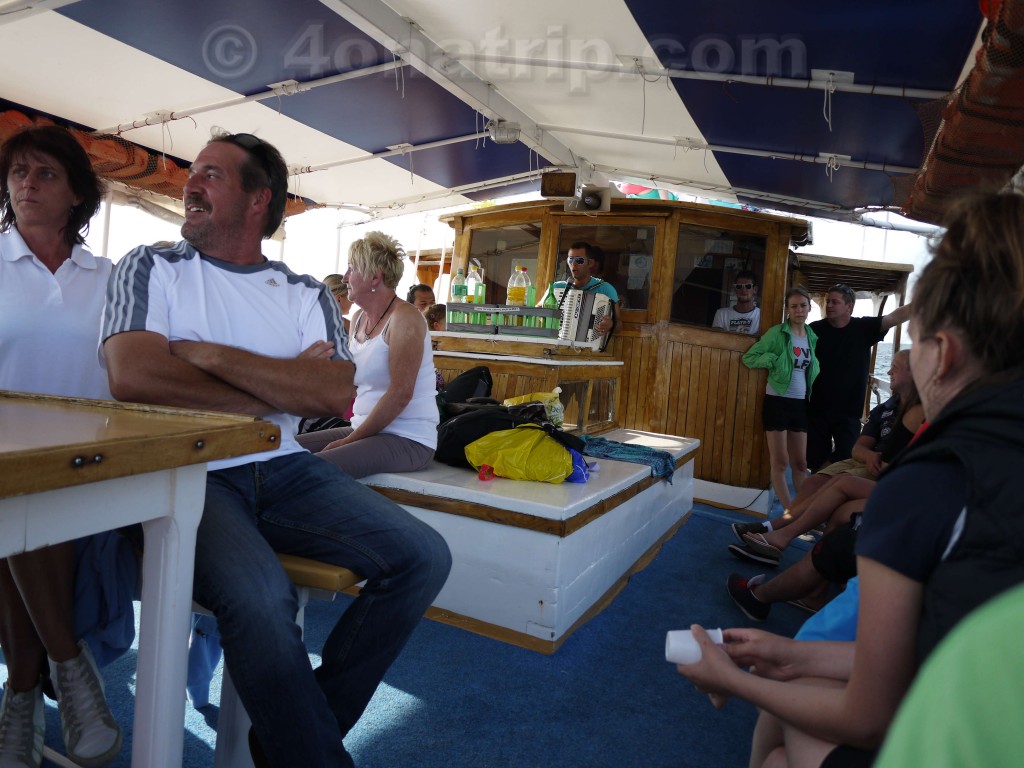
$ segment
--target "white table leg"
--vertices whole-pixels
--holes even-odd
[[[132,766],[179,768],[182,764],[187,671],[188,635],[191,611],[195,538],[205,496],[206,465],[200,464],[161,473],[160,482],[154,482],[152,504],[166,498],[167,509],[164,516],[144,523],[145,539],[142,598],[132,758]]]

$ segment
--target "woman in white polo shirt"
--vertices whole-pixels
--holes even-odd
[[[9,138],[0,153],[0,388],[49,394],[110,399],[106,375],[98,363],[97,348],[106,283],[112,267],[109,260],[96,257],[83,247],[83,234],[99,207],[103,190],[86,154],[68,131],[55,126],[32,127]],[[40,766],[44,729],[42,692],[48,675],[59,698],[63,734],[69,756],[80,764],[98,766],[110,761],[120,750],[122,735],[106,704],[99,673],[87,645],[76,640],[72,616],[74,593],[74,542],[70,542],[0,560],[0,637],[8,672],[0,714],[0,764]]]

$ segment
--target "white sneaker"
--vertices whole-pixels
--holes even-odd
[[[40,768],[42,761],[42,750],[44,742],[45,726],[41,685],[37,684],[35,688],[28,692],[16,693],[5,685],[2,704],[0,704],[0,768]]]
[[[62,732],[68,757],[85,768],[96,768],[105,764],[118,755],[122,742],[122,734],[105,701],[103,682],[91,653],[84,641],[79,641],[80,653],[78,657],[59,664],[49,659],[52,680],[57,694],[62,727]]]

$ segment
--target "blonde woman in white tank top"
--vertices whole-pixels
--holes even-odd
[[[373,232],[350,246],[349,267],[345,279],[349,287],[348,297],[358,308],[351,321],[349,348],[356,364],[355,383],[357,388],[351,426],[298,435],[299,444],[358,479],[378,472],[413,471],[429,467],[436,446],[438,417],[434,371],[430,339],[423,315],[412,305],[400,299],[395,291],[404,269],[405,251],[397,241],[381,232]]]

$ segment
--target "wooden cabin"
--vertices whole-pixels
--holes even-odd
[[[566,211],[563,202],[543,200],[445,216],[457,235],[449,264],[452,271],[474,265],[484,274],[487,304],[504,304],[507,280],[515,266],[525,266],[540,299],[550,282],[566,278],[565,254],[572,242],[585,241],[602,249],[605,259],[603,278],[615,285],[623,302],[621,328],[603,351],[523,336],[480,328],[478,333],[448,332],[434,334],[435,364],[447,378],[480,363],[490,366],[495,383],[493,396],[499,399],[561,387],[567,428],[594,434],[620,427],[700,439],[702,447],[693,472],[698,481],[758,490],[769,486],[769,459],[760,420],[767,372],[746,369],[740,358],[757,337],[711,328],[716,310],[734,303],[732,288],[736,274],[746,268],[758,274],[761,332],[783,319],[784,294],[789,284],[802,283],[820,301],[829,286],[845,281],[863,297],[874,296],[879,314],[886,310],[884,297],[893,293],[903,305],[911,265],[796,255],[790,248],[808,242],[809,225],[805,220],[713,205],[645,199],[613,199],[608,212]]]
[[[781,320],[791,244],[804,242],[809,228],[804,220],[723,207],[660,200],[614,199],[609,212],[567,212],[562,202],[540,201],[452,215],[444,219],[456,230],[452,270],[476,265],[484,275],[487,303],[504,304],[507,280],[514,266],[525,266],[540,298],[551,281],[566,278],[565,253],[572,242],[585,241],[602,249],[605,259],[603,278],[615,286],[623,302],[622,327],[603,351],[554,344],[551,340],[487,333],[442,333],[434,335],[435,364],[447,378],[481,362],[491,367],[497,399],[561,387],[569,427],[591,434],[619,427],[698,438],[703,448],[696,460],[695,478],[729,486],[764,489],[769,483],[768,457],[760,424],[766,373],[743,367],[741,357],[756,337],[710,328],[716,309],[732,304],[731,287],[737,272],[748,268],[760,276],[759,300],[764,328]]]

